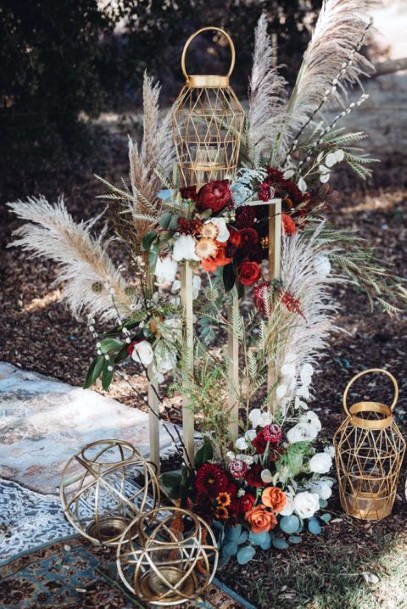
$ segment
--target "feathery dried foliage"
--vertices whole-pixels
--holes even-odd
[[[129,243],[136,253],[140,253],[140,245],[145,235],[159,220],[163,206],[156,195],[162,187],[162,179],[168,177],[171,173],[175,159],[175,155],[171,127],[171,111],[161,120],[159,105],[160,84],[154,82],[152,78],[145,74],[143,84],[143,137],[141,145],[129,138],[129,158],[131,191],[125,185],[121,190],[103,180],[108,185],[110,192],[106,197],[111,203],[111,210],[113,217],[113,223],[118,234],[124,241]]]
[[[303,59],[294,88],[285,111],[282,127],[274,157],[277,162],[282,160],[289,146],[289,142],[295,138],[299,131],[320,106],[330,95],[330,101],[342,103],[346,93],[346,89],[360,83],[360,76],[369,76],[373,71],[373,66],[358,50],[371,23],[365,15],[373,4],[372,0],[324,0],[312,37]]]
[[[63,294],[75,316],[85,312],[92,316],[98,316],[103,320],[116,319],[117,313],[112,302],[113,298],[119,311],[126,315],[130,313],[131,298],[126,294],[126,283],[121,274],[115,267],[107,252],[107,243],[104,239],[104,232],[95,239],[90,232],[99,216],[88,222],[76,223],[67,210],[62,197],[52,206],[44,197],[28,197],[27,202],[19,201],[7,204],[18,217],[28,222],[12,233],[17,238],[8,246],[20,246],[25,251],[32,252],[32,257],[47,257],[58,263],[60,267],[58,281],[65,282]]]
[[[242,153],[247,157],[254,166],[258,165],[259,160],[262,155],[270,150],[279,128],[279,115],[284,105],[286,94],[286,81],[278,72],[277,68],[273,67],[273,50],[271,44],[270,37],[267,32],[267,19],[264,13],[259,20],[255,32],[255,42],[253,60],[253,66],[250,80],[249,109]]]

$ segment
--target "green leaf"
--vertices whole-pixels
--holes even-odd
[[[105,391],[107,391],[108,390],[113,377],[114,371],[113,366],[106,361],[103,369],[102,378],[102,386]],[[109,364],[112,368],[112,370],[108,370],[108,369]]]
[[[161,228],[165,230],[169,228],[170,223],[172,219],[172,213],[169,211],[164,211],[161,216],[160,221],[159,223]]]
[[[239,282],[237,282],[236,285],[237,291],[237,295],[238,299],[242,298],[244,295],[244,286]]]
[[[176,231],[178,227],[178,223],[179,215],[172,215],[171,221],[170,222],[168,228],[170,230]]]
[[[236,277],[234,266],[231,262],[223,267],[223,279],[224,285],[226,292],[229,292],[233,287],[235,283]]]
[[[124,360],[128,357],[129,357],[128,350],[128,345],[126,342],[120,350],[119,350],[114,359],[115,363],[118,363]]]
[[[332,518],[331,514],[330,513],[326,513],[322,515],[321,514],[320,518],[325,524],[329,523]]]
[[[119,351],[123,347],[124,343],[122,341],[112,338],[106,338],[100,341],[100,350],[101,350],[103,354]]]
[[[178,499],[181,495],[181,489],[182,475],[180,471],[173,471],[169,472],[166,472],[161,475],[161,479],[162,483],[167,490],[170,497]]]
[[[196,453],[194,462],[195,468],[198,468],[209,461],[213,458],[213,448],[211,442],[205,435],[204,439],[203,444]]]
[[[155,269],[159,253],[159,246],[158,242],[154,242],[151,246],[148,253],[148,261],[150,270],[153,274]]]
[[[95,383],[96,379],[99,377],[102,372],[104,364],[104,358],[102,355],[95,358],[92,362],[88,370],[86,378],[84,384],[84,388],[88,388]]]
[[[156,231],[148,231],[144,236],[142,240],[141,249],[144,251],[149,251],[153,243],[156,239],[158,235],[157,235]]]

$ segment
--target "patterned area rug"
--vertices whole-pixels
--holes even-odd
[[[0,606],[4,609],[74,609],[131,609],[135,607],[146,609],[151,605],[141,604],[139,600],[128,592],[121,583],[118,577],[115,565],[115,550],[94,547],[78,537],[53,544],[11,561],[0,569]],[[204,600],[177,606],[186,609],[200,608],[209,609],[239,609],[251,607],[217,581],[209,587]]]

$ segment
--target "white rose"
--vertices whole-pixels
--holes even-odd
[[[322,453],[317,453],[310,459],[309,463],[310,471],[315,473],[322,474],[327,473],[331,469],[332,465],[332,459],[329,454],[324,452]]]
[[[330,455],[331,458],[334,458],[335,456],[335,449],[333,445],[330,445],[324,448],[324,452],[325,452]]]
[[[180,235],[176,240],[174,244],[173,251],[173,259],[178,262],[184,260],[192,260],[199,261],[199,257],[196,255],[195,250],[196,240],[190,235]]]
[[[262,481],[266,484],[271,483],[273,479],[272,475],[269,469],[263,469],[261,473],[261,477]]]
[[[248,445],[245,439],[246,438],[238,438],[235,443],[236,446],[238,450],[246,450],[248,447]]]
[[[215,224],[219,231],[218,235],[216,237],[216,241],[221,242],[226,242],[229,238],[230,234],[228,228],[227,230],[226,220],[223,218],[211,218],[206,222],[209,222],[213,224]]]
[[[255,430],[253,429],[249,429],[251,430],[246,431],[245,435],[245,439],[249,442],[253,441],[256,436],[257,435]]]
[[[321,499],[326,500],[330,498],[332,494],[332,490],[333,480],[329,479],[322,479],[315,481],[311,482],[308,488],[313,493],[317,493]]]
[[[141,364],[147,367],[152,363],[153,359],[153,350],[150,343],[144,340],[135,345],[132,354],[132,359],[136,362]]]
[[[283,516],[291,516],[294,510],[294,505],[293,498],[291,495],[286,493],[286,497],[287,501],[284,507],[279,513]]]
[[[154,273],[156,277],[158,285],[161,285],[167,282],[172,283],[175,279],[178,267],[178,263],[169,255],[162,258],[158,256]]]
[[[293,503],[295,512],[302,518],[311,518],[319,509],[319,496],[317,493],[305,492],[301,492],[295,495]]]
[[[252,410],[251,410],[248,416],[249,419],[254,429],[260,425],[260,421],[262,420],[262,413],[260,409],[256,408]]]

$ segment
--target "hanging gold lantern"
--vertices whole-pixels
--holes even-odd
[[[388,371],[380,369],[372,369],[360,373],[351,380],[346,388],[343,398],[343,404],[347,417],[337,431],[334,440],[341,506],[348,515],[364,520],[381,520],[391,513],[395,499],[398,481],[406,444],[394,420],[392,411],[398,400],[398,388],[396,380]],[[359,377],[371,373],[384,373],[392,380],[395,390],[395,397],[390,407],[377,402],[365,401],[354,404],[348,409],[347,398],[350,387]]]
[[[173,119],[173,133],[177,156],[181,187],[194,185],[198,188],[209,181],[234,177],[238,162],[241,135],[243,130],[244,112],[229,82],[229,78],[233,70],[235,62],[235,50],[231,37],[223,30],[216,27],[206,27],[197,31],[188,40],[182,52],[181,66],[186,82],[174,106]],[[210,30],[219,32],[226,38],[231,50],[231,64],[227,75],[188,75],[186,67],[186,52],[193,39],[201,33]]]

